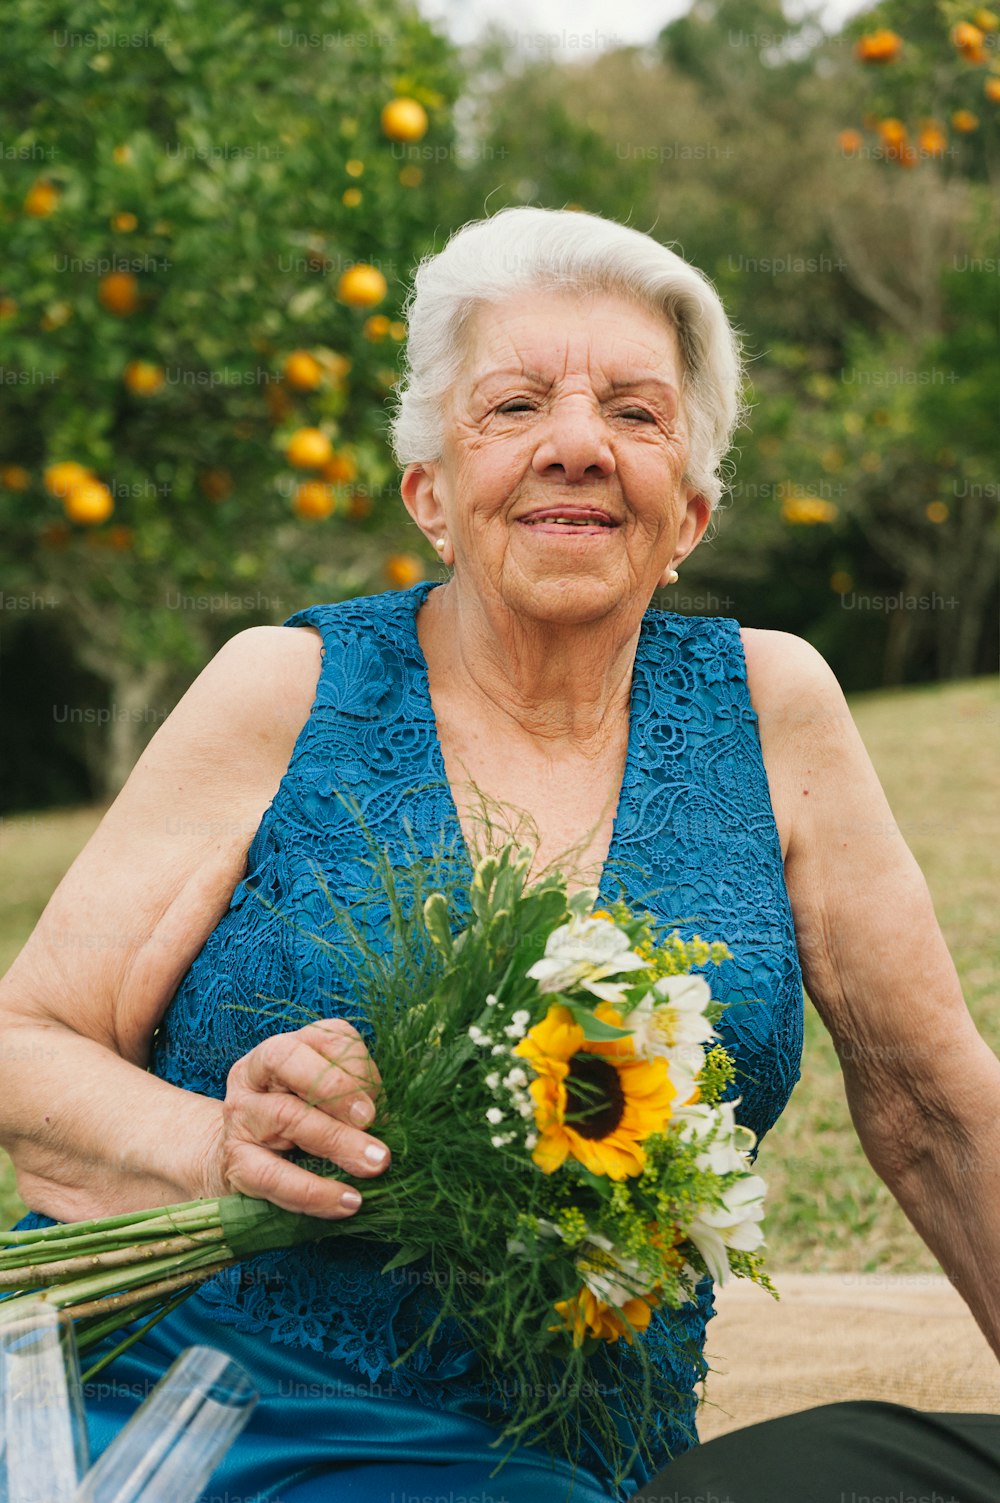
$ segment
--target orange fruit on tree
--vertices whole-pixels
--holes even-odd
[[[297,487],[293,497],[293,509],[300,518],[308,520],[324,520],[335,511],[336,499],[333,487],[321,481],[312,480],[304,482]]]
[[[76,485],[95,478],[93,471],[79,463],[74,461],[62,461],[47,467],[43,474],[44,485],[51,495],[58,497],[65,497],[72,486]]]
[[[342,384],[351,370],[351,361],[345,356],[337,352],[326,350],[320,350],[316,356],[328,378],[335,385]]]
[[[984,86],[984,91],[987,97],[991,102],[1000,103],[1000,77],[993,76],[986,78]]]
[[[323,466],[322,473],[323,479],[334,484],[349,484],[357,477],[357,466],[353,457],[344,452],[334,454],[328,462]]]
[[[375,267],[362,262],[346,269],[338,280],[336,296],[349,306],[357,308],[369,308],[381,301],[387,294],[387,282],[381,271]]]
[[[973,23],[985,32],[992,32],[997,30],[1000,25],[1000,20],[996,13],[984,7],[973,14]]]
[[[854,129],[845,129],[839,133],[838,138],[839,150],[846,155],[854,155],[862,149],[864,142],[862,134]]]
[[[962,109],[953,113],[951,120],[953,128],[961,133],[966,134],[975,131],[979,125],[979,118],[969,110]]]
[[[108,545],[114,550],[120,552],[128,551],[132,547],[134,540],[134,530],[130,527],[122,525],[114,525],[108,530],[107,539]]]
[[[964,21],[956,24],[951,30],[951,39],[955,47],[964,54],[977,51],[982,48],[984,38],[982,30],[973,24]]]
[[[130,146],[126,144],[121,144],[113,148],[112,155],[113,161],[118,165],[125,165],[131,162],[132,158],[132,151]]]
[[[55,209],[58,203],[60,195],[59,189],[53,184],[40,178],[30,188],[23,202],[23,212],[32,217],[48,217]]]
[[[399,172],[399,181],[402,186],[409,188],[419,187],[423,180],[423,170],[415,164],[407,164]]]
[[[9,490],[22,491],[28,488],[31,479],[29,471],[22,466],[14,465],[8,465],[0,469],[0,482]]]
[[[363,196],[362,191],[358,188],[353,186],[346,189],[342,195],[342,201],[345,206],[353,208],[358,206],[362,201]]]
[[[392,141],[411,143],[420,140],[427,131],[429,123],[427,113],[419,101],[409,97],[397,97],[386,104],[381,111],[381,127],[384,134]]]
[[[64,508],[70,520],[86,526],[99,525],[110,517],[114,509],[114,502],[110,491],[106,485],[94,478],[84,480],[70,487],[64,498]]]
[[[366,319],[362,331],[365,337],[373,341],[383,340],[388,334],[390,327],[390,320],[385,314],[375,314]]]
[[[136,360],[128,363],[125,368],[123,378],[128,389],[138,396],[151,396],[162,388],[165,379],[163,367],[148,361]]]
[[[923,154],[935,157],[943,156],[947,146],[947,138],[941,126],[935,122],[927,122],[923,126],[918,136],[918,147]]]
[[[231,474],[228,470],[221,468],[215,468],[202,472],[198,480],[199,486],[206,498],[212,501],[221,501],[225,499],[231,494],[233,487],[233,479]]]
[[[131,233],[137,228],[138,220],[135,214],[127,211],[123,211],[112,216],[111,225],[114,230],[123,233]]]
[[[293,404],[287,392],[275,383],[266,387],[265,392],[265,400],[271,420],[275,424],[283,422],[292,412]]]
[[[425,568],[421,560],[410,554],[393,554],[385,562],[385,575],[394,588],[409,588],[425,576]]]
[[[894,117],[890,117],[879,121],[877,128],[878,133],[884,145],[889,148],[899,148],[905,142],[907,134],[906,127],[902,121]]]
[[[855,47],[855,55],[860,61],[874,63],[885,63],[893,61],[901,52],[903,45],[902,37],[886,27],[860,37]]]
[[[130,272],[117,271],[109,273],[101,279],[98,289],[98,297],[103,307],[117,316],[127,316],[134,312],[139,303],[139,287],[136,277]]]
[[[303,427],[293,433],[286,448],[286,458],[291,465],[298,468],[320,468],[329,461],[333,453],[332,446],[326,434],[316,427]]]
[[[289,385],[300,391],[311,391],[316,389],[322,384],[323,376],[322,367],[312,354],[304,350],[296,350],[289,355],[284,363],[284,375]]]

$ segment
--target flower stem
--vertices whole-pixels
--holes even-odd
[[[175,1297],[155,1310],[152,1317],[81,1374],[81,1383],[85,1384],[108,1366],[112,1361],[188,1298],[194,1289],[194,1285],[185,1285]],[[85,1333],[83,1337],[78,1337],[78,1344],[81,1349],[86,1349],[122,1327],[120,1315],[114,1315],[107,1320],[101,1321]]]
[[[82,1254],[59,1261],[48,1262],[0,1271],[0,1289],[23,1289],[28,1286],[43,1287],[67,1282],[78,1276],[119,1267],[131,1268],[163,1257],[194,1250],[223,1240],[222,1228],[208,1228],[197,1236],[182,1236],[134,1246]]]

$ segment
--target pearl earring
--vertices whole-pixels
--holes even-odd
[[[668,574],[666,582],[668,586],[677,583],[679,578],[679,575],[676,569],[671,569]]]
[[[441,539],[436,540],[435,546],[439,549],[444,549],[446,541],[444,538],[439,538]]]

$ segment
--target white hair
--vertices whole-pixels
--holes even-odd
[[[486,219],[471,222],[454,232],[443,249],[420,260],[404,310],[408,326],[405,370],[394,392],[396,406],[389,432],[399,466],[441,458],[446,395],[458,376],[466,351],[465,336],[476,311],[533,291],[617,292],[628,296],[675,328],[683,360],[681,392],[690,435],[686,482],[702,493],[714,509],[725,489],[721,466],[743,414],[741,348],[713,285],[702,272],[646,234],[588,212],[511,206]]]

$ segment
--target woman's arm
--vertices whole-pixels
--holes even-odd
[[[296,1143],[322,1154],[343,1139],[352,1162],[370,1139],[301,1099],[302,1081],[322,1071],[345,1042],[346,1024],[334,1038],[316,1030],[268,1039],[234,1068],[225,1104],[166,1083],[145,1071],[153,1032],[183,976],[229,904],[255,830],[283,775],[314,698],[320,658],[319,637],[312,631],[257,627],[236,636],[210,663],[147,747],[122,792],[57,889],[27,943],[0,985],[0,1141],[13,1158],[19,1193],[29,1206],[60,1220],[78,1219],[240,1189],[250,1193],[276,1192],[290,1208],[341,1215],[339,1191],[279,1156]]]
[[[970,1307],[999,1358],[1000,1346],[1000,1063],[977,1032],[963,999],[957,975],[935,916],[925,879],[901,836],[835,677],[818,653],[798,638],[779,633],[746,633],[748,675],[777,813],[780,808],[788,839],[785,869],[806,988],[831,1035],[843,1068],[848,1105],[866,1155]]]

